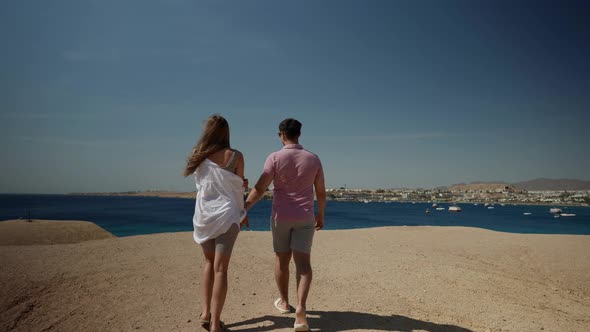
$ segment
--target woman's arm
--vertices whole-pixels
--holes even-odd
[[[245,161],[243,156],[244,155],[240,153],[235,157],[237,157],[236,162],[236,174],[244,180],[244,188],[247,188],[248,184],[247,183],[247,179],[244,179],[244,177]],[[247,214],[244,219],[240,222],[240,226],[241,228],[245,226],[249,228],[249,218]]]

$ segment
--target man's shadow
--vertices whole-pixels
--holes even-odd
[[[331,331],[329,332],[360,330],[395,331],[406,332],[410,332],[416,330],[421,330],[431,332],[473,332],[472,330],[453,325],[438,324],[430,322],[418,320],[399,315],[383,316],[365,313],[346,311],[347,312],[331,311],[310,311],[308,314],[308,321],[311,331]],[[262,317],[250,319],[245,321],[228,324],[227,327],[235,331],[248,331],[253,332],[272,331],[278,329],[293,328],[294,321],[294,317],[288,316],[273,316],[267,315]],[[264,323],[272,322],[272,324],[265,326],[240,328],[240,326],[249,326]]]

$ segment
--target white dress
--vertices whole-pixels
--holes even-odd
[[[197,243],[201,244],[210,239],[213,239],[228,231],[232,224],[238,224],[246,217],[246,210],[244,209],[243,188],[243,179],[235,174],[223,169],[218,165],[206,158],[199,166],[194,173],[197,192],[193,219],[194,231],[194,239]]]

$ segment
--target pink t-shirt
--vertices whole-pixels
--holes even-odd
[[[314,195],[313,186],[316,179],[324,177],[322,166],[319,157],[312,153],[306,150],[299,144],[289,144],[284,146],[282,150],[271,153],[266,160],[264,167],[263,173],[272,176],[274,187],[273,198],[272,219],[281,222],[307,222],[315,219],[314,208]]]

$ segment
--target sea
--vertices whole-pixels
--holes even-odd
[[[325,219],[325,229],[330,230],[367,228],[389,226],[458,226],[473,227],[512,233],[549,234],[590,234],[590,207],[576,207],[553,205],[505,205],[495,204],[493,209],[489,209],[482,204],[456,204],[461,207],[462,212],[456,213],[447,211],[449,204],[438,204],[446,210],[438,211],[433,208],[431,203],[340,202],[328,200]],[[107,196],[45,195],[24,195],[0,194],[0,221],[20,218],[92,221],[118,237],[168,232],[193,231],[192,219],[195,201],[191,199],[177,198]],[[250,231],[270,231],[271,201],[263,201],[257,203],[249,212],[250,222]],[[555,218],[548,210],[552,207],[562,208],[563,212],[576,216]],[[428,207],[431,213],[425,213]]]

